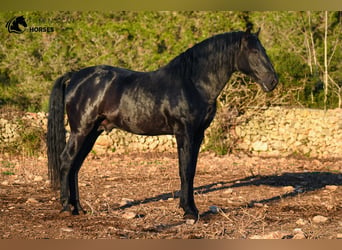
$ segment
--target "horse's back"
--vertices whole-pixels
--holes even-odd
[[[109,80],[114,76],[127,77],[137,74],[142,74],[142,72],[139,72],[126,69],[107,65],[96,65],[98,66],[93,66],[84,68],[79,70],[74,73],[69,85],[68,84],[68,89],[74,88],[76,85],[83,84],[88,81],[89,83],[89,80],[94,79],[96,83],[100,83],[100,79],[102,83]]]

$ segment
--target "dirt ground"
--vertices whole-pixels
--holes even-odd
[[[0,155],[0,239],[166,239],[202,239],[331,239],[342,238],[342,160],[333,159],[327,160],[288,158],[263,158],[232,155],[218,156],[208,153],[200,153],[195,181],[195,200],[201,214],[200,220],[195,224],[182,218],[183,212],[179,207],[179,192],[178,161],[175,153],[146,153],[114,154],[100,157],[91,154],[85,162],[79,174],[81,202],[84,208],[88,211],[86,215],[65,217],[59,215],[60,208],[58,193],[50,189],[47,174],[47,160],[43,157],[29,157]]]

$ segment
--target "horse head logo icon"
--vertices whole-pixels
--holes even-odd
[[[18,17],[14,17],[7,22],[6,24],[6,28],[7,28],[9,33],[14,33],[18,34],[22,33],[26,30],[27,24],[25,20],[24,16],[20,16]]]

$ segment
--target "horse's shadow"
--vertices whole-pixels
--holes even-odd
[[[255,203],[268,204],[266,203],[276,202],[287,197],[291,197],[321,189],[328,185],[342,186],[342,174],[327,172],[300,172],[296,173],[283,173],[282,175],[252,176],[237,180],[227,181],[222,181],[196,187],[194,189],[195,194],[203,194],[232,188],[248,186],[257,186],[264,185],[276,187],[282,187],[291,186],[293,187],[292,191],[279,195],[273,197],[260,200],[253,200],[248,203],[246,207],[253,207]],[[152,197],[139,200],[135,200],[125,205],[113,209],[115,210],[122,210],[134,206],[162,200],[167,200],[170,198],[179,198],[180,192],[179,190],[174,192],[165,193]],[[202,218],[211,214],[210,210],[201,214]]]

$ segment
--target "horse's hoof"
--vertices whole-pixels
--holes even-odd
[[[81,210],[77,209],[75,209],[72,211],[72,215],[85,215],[88,213],[86,211],[82,209]]]
[[[186,224],[194,224],[199,220],[199,216],[197,212],[196,214],[194,213],[185,213],[183,217],[186,222]]]

